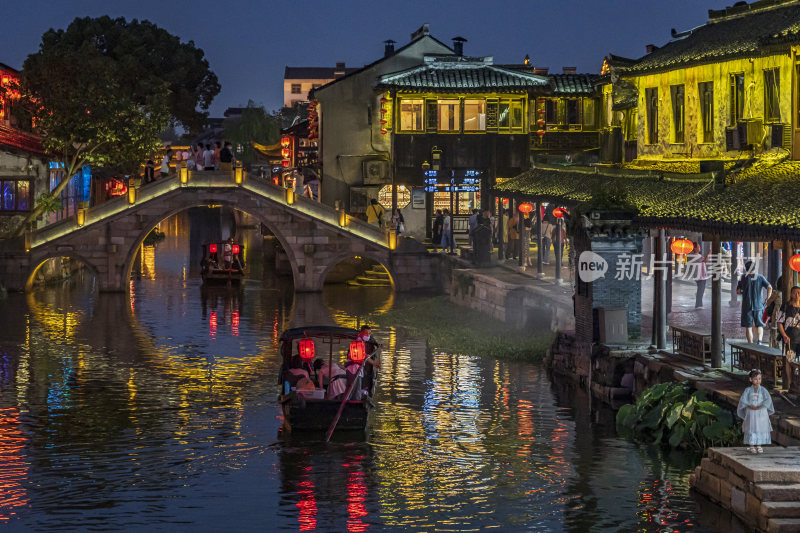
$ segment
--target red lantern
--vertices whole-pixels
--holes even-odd
[[[232,251],[233,255],[238,255],[240,251],[240,246],[237,244],[233,244],[232,247]]]
[[[564,208],[558,207],[553,210],[553,216],[560,219],[564,217],[567,212]]]
[[[694,244],[688,239],[684,238],[680,238],[673,241],[670,247],[673,253],[680,255],[685,255],[692,252],[694,248]]]
[[[380,132],[383,135],[387,134],[389,132],[385,129],[381,129]]]
[[[380,111],[381,114],[386,114],[388,111],[385,109],[381,108]]]
[[[217,253],[218,248],[217,245],[218,244],[210,244],[209,247],[209,253],[213,254]]]
[[[800,254],[796,254],[791,257],[789,261],[789,265],[792,270],[798,272],[800,272]]]
[[[541,118],[537,120],[537,124],[541,127],[544,127],[546,123],[546,121],[542,118]]]
[[[544,130],[539,130],[536,132],[540,139],[546,134],[546,131]]]
[[[519,204],[518,209],[521,213],[526,214],[530,213],[533,209],[533,205],[530,203],[527,202]]]
[[[299,355],[304,361],[309,362],[314,359],[315,353],[315,345],[313,340],[308,338],[304,338],[299,341],[298,345]]]
[[[349,352],[349,359],[356,363],[360,364],[365,360],[366,356],[365,346],[363,341],[359,340],[354,340],[350,343]]]
[[[383,104],[387,103],[389,100],[387,98],[383,97],[380,99],[380,103]]]

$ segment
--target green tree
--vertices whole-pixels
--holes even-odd
[[[263,106],[256,106],[253,101],[249,101],[247,107],[243,109],[241,116],[226,119],[223,124],[223,135],[226,141],[231,142],[236,150],[237,158],[246,165],[253,163],[256,159],[253,142],[268,145],[278,142],[280,134],[280,122],[279,118],[267,112]],[[242,151],[237,151],[240,146]]]
[[[159,134],[171,125],[180,125],[189,130],[198,130],[205,122],[209,105],[220,89],[216,75],[211,72],[203,51],[190,42],[181,44],[179,38],[149,22],[103,16],[99,18],[77,18],[64,30],[49,30],[43,35],[40,49],[25,60],[21,78],[24,94],[31,104],[36,125],[43,137],[43,145],[65,167],[64,177],[48,194],[56,199],[78,169],[87,164],[127,173],[137,172],[140,163],[160,147]],[[26,224],[43,213],[40,202],[16,231],[20,235]]]

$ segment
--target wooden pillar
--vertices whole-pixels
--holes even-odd
[[[518,240],[517,244],[518,258],[518,266],[523,267],[525,264],[525,256],[526,258],[525,248],[523,244],[525,236],[524,226],[522,213],[519,210],[519,206],[522,202],[522,199],[518,199],[516,203],[516,209],[514,213],[518,221],[517,226]]]
[[[537,274],[540,279],[544,276],[543,269],[543,230],[542,225],[543,221],[542,216],[542,202],[536,202],[536,231],[537,253]]]
[[[712,277],[712,294],[711,302],[712,306],[711,317],[711,366],[719,369],[722,365],[722,351],[723,347],[722,342],[721,313],[721,275],[716,273]],[[719,235],[714,235],[712,239],[712,252],[719,254],[721,247],[721,240]]]
[[[793,284],[793,272],[788,264],[793,254],[792,243],[786,239],[783,242],[782,263],[783,281],[783,286],[782,288],[784,301],[788,301],[790,290]]]
[[[557,218],[557,243],[555,247],[556,256],[555,267],[555,280],[558,285],[562,282],[562,266],[563,244],[562,234],[563,222],[563,218]]]
[[[739,261],[737,242],[735,240],[731,242],[731,263],[730,267],[731,279],[731,288],[729,305],[734,306],[738,303],[738,298],[736,292],[738,282],[738,278],[736,271]],[[719,251],[715,252],[719,254]]]
[[[504,259],[504,240],[503,236],[504,228],[504,220],[503,199],[500,195],[498,198],[497,230],[498,234],[497,236],[498,246],[498,259],[503,262]]]
[[[658,235],[654,265],[656,284],[655,289],[654,314],[656,322],[655,326],[656,334],[656,349],[666,349],[666,331],[667,327],[666,304],[666,276],[663,268],[666,255],[666,241],[664,229],[658,229]]]

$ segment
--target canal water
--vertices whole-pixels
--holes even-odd
[[[360,439],[340,438],[329,444],[283,435],[277,401],[278,335],[286,327],[315,323],[355,326],[366,314],[413,303],[386,290],[331,287],[322,294],[294,295],[287,280],[247,281],[241,290],[204,290],[193,272],[187,240],[180,229],[169,232],[138,272],[148,273],[131,282],[131,296],[97,293],[91,278],[73,280],[25,295],[11,294],[0,303],[0,531],[482,531],[729,531],[730,517],[690,494],[686,483],[697,457],[665,456],[661,451],[617,438],[612,410],[567,382],[552,379],[540,365],[472,357],[431,349],[424,339],[405,335],[391,327],[373,331],[385,346],[377,404],[368,434]]]

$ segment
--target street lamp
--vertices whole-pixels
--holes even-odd
[[[189,170],[185,163],[184,164],[180,166],[179,175],[181,185],[185,185],[188,183],[189,177]]]
[[[236,162],[234,169],[234,180],[236,185],[242,185],[243,181],[243,168],[240,162]]]
[[[287,188],[286,191],[286,201],[288,205],[293,205],[295,201],[295,193],[294,188]]]
[[[129,178],[128,183],[128,201],[130,205],[135,204],[136,198],[136,191],[135,182],[133,178]]]

